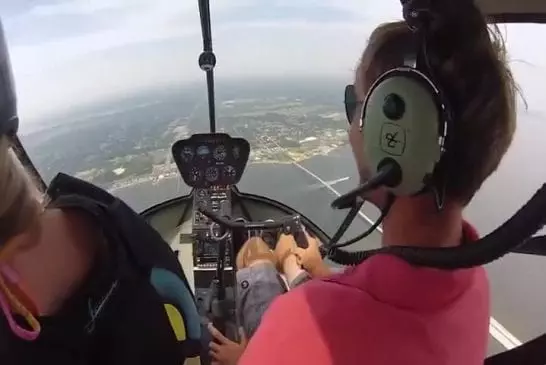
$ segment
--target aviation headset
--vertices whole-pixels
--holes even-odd
[[[408,64],[389,70],[381,75],[372,85],[365,98],[360,126],[364,138],[365,152],[374,177],[364,184],[335,200],[331,205],[335,208],[346,206],[364,192],[382,186],[395,196],[409,196],[432,190],[435,194],[437,206],[440,210],[443,206],[445,177],[440,162],[444,163],[453,122],[452,111],[428,61],[428,39],[432,15],[426,1],[412,0],[402,0],[405,21],[415,35],[417,46],[415,61],[413,65]]]
[[[364,101],[360,125],[364,139],[366,157],[374,175],[355,189],[335,199],[331,206],[338,209],[352,208],[331,241],[322,247],[322,254],[342,265],[355,265],[378,253],[389,253],[402,258],[412,264],[450,270],[486,264],[510,252],[532,252],[546,255],[546,249],[540,246],[541,239],[532,240],[532,236],[546,224],[546,184],[512,218],[475,244],[451,248],[428,248],[393,246],[367,251],[347,251],[340,249],[367,237],[379,225],[388,212],[396,196],[411,196],[427,191],[434,192],[438,210],[443,207],[446,176],[445,166],[453,162],[449,156],[455,116],[429,61],[429,55],[446,50],[428,49],[429,40],[460,20],[466,11],[478,11],[472,0],[447,1],[419,0],[401,0],[405,22],[412,31],[416,40],[415,65],[407,65],[395,68],[384,73],[373,83]],[[364,233],[343,243],[337,243],[353,221],[363,203],[362,194],[382,186],[391,193],[379,219]],[[441,16],[442,27],[431,26]],[[463,31],[473,31],[466,22]],[[460,31],[450,28],[449,33]],[[446,47],[451,46],[446,38]],[[431,10],[432,2],[436,8]]]
[[[378,77],[370,88],[363,103],[362,116],[359,121],[364,140],[365,154],[373,176],[367,181],[332,202],[332,207],[337,209],[352,208],[332,239],[323,250],[323,254],[329,256],[336,262],[335,250],[352,244],[368,236],[377,228],[388,213],[396,196],[410,196],[426,192],[433,192],[438,210],[443,208],[445,195],[446,165],[446,154],[449,149],[450,134],[453,130],[453,117],[451,108],[429,62],[428,38],[432,32],[431,25],[434,15],[438,18],[439,14],[433,14],[428,0],[402,0],[404,20],[412,32],[416,47],[411,57],[406,57],[406,64],[387,71]],[[342,243],[338,242],[350,225],[363,203],[360,197],[364,192],[383,186],[390,194],[379,218],[367,231],[352,239]],[[346,88],[346,109],[348,116],[347,97],[351,98]],[[465,0],[466,5],[471,4],[471,0]],[[343,264],[349,263],[343,259]]]

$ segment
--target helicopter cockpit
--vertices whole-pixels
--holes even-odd
[[[328,190],[327,205],[336,197],[335,207],[349,210],[348,214],[318,203],[315,209],[301,210],[296,203],[288,205],[292,197],[297,200],[298,186],[285,183],[296,192],[282,202],[266,191],[277,182],[269,170],[262,171],[247,169],[255,151],[256,142],[241,137],[245,128],[244,124],[233,132],[217,131],[214,74],[216,58],[212,48],[211,17],[208,0],[198,0],[203,41],[203,51],[199,58],[199,67],[206,73],[209,129],[208,133],[181,133],[167,153],[176,166],[176,180],[182,181],[187,189],[173,198],[147,205],[140,214],[162,237],[170,246],[178,258],[194,294],[200,314],[206,320],[212,320],[217,327],[230,338],[237,339],[236,301],[237,297],[235,258],[241,246],[249,237],[260,237],[273,249],[281,233],[293,234],[299,246],[306,247],[305,230],[324,244],[323,257],[333,265],[353,265],[378,252],[393,254],[403,258],[412,264],[447,269],[487,264],[509,252],[525,253],[546,256],[543,236],[533,236],[546,222],[544,215],[544,187],[535,194],[529,203],[504,225],[483,239],[478,250],[468,247],[457,250],[414,250],[403,247],[391,249],[379,249],[382,212],[374,219],[363,213],[363,203],[356,189],[342,196],[330,185],[348,181],[347,190],[359,184],[346,176],[338,176],[332,181],[326,181],[295,159],[289,162],[292,167],[302,171],[321,189]],[[494,23],[528,22],[546,23],[546,9],[540,1],[529,0],[518,2],[481,0],[476,2]],[[246,192],[245,176],[251,173],[262,174],[264,188],[260,190],[260,195]],[[20,145],[18,155],[31,169],[34,164]],[[89,168],[82,176],[99,176],[99,169]],[[124,176],[125,168],[112,165],[114,175]],[[503,350],[510,350],[522,344],[512,340]],[[337,217],[319,222],[316,218],[319,209],[325,217]],[[360,242],[358,249],[340,249],[354,242]],[[356,217],[362,218],[362,225],[355,227],[350,225]],[[262,138],[258,143],[271,144],[271,150],[279,146]],[[224,111],[233,104],[226,98],[222,106]],[[136,158],[129,154],[123,162],[132,163]],[[535,348],[546,340],[545,336],[537,342],[530,345]],[[304,138],[298,144],[308,143],[314,139]],[[244,117],[252,117],[252,112],[245,111]],[[124,160],[116,157],[107,162]],[[321,110],[319,115],[322,119],[326,112]],[[341,158],[326,167],[335,166]],[[497,326],[492,331],[500,331]]]
[[[188,138],[177,141],[172,147],[172,156],[183,180],[192,190],[189,194],[163,203],[146,210],[142,214],[171,246],[177,255],[192,286],[201,315],[212,320],[219,329],[231,338],[237,338],[235,257],[243,242],[253,236],[261,237],[273,249],[280,232],[295,234],[297,245],[306,246],[305,236],[300,233],[305,229],[325,244],[324,257],[342,265],[354,265],[382,249],[376,249],[378,239],[368,247],[376,250],[358,251],[338,250],[382,230],[379,225],[384,211],[375,222],[362,214],[362,201],[355,200],[355,190],[343,196],[333,190],[338,199],[333,204],[339,208],[352,208],[336,232],[327,232],[303,214],[295,209],[277,201],[261,196],[241,192],[237,187],[243,175],[251,152],[249,141],[216,132],[213,71],[217,61],[212,49],[208,1],[199,1],[204,45],[203,52],[199,58],[199,65],[207,76],[210,134],[195,134]],[[544,237],[538,236],[526,241],[526,245],[498,245],[495,238],[483,244],[493,248],[488,255],[461,251],[458,259],[456,253],[427,252],[423,253],[402,249],[389,251],[415,264],[442,268],[469,267],[480,262],[486,263],[503,255],[501,246],[513,252],[541,254]],[[362,215],[371,226],[363,233],[352,239],[338,244],[356,215]],[[495,22],[506,22],[517,21],[506,9],[496,8],[487,1],[482,6]],[[527,348],[537,346],[538,341]],[[529,6],[538,6],[530,1]],[[328,188],[328,184],[318,178]]]
[[[224,328],[232,336],[236,336],[237,324],[235,318],[235,297],[237,293],[235,286],[235,257],[242,244],[249,238],[255,236],[260,237],[273,249],[281,232],[292,233],[301,239],[305,236],[297,234],[303,228],[326,243],[328,236],[310,220],[288,206],[264,197],[241,192],[235,187],[244,173],[250,151],[249,143],[245,139],[232,137],[222,133],[214,134],[196,134],[187,139],[180,140],[174,144],[172,150],[174,159],[186,184],[192,188],[190,194],[164,203],[146,210],[142,214],[170,245],[177,255],[192,286],[201,315],[209,319],[216,319],[219,327]]]
[[[216,58],[212,50],[209,7],[207,1],[199,1],[203,39],[203,52],[199,58],[199,65],[207,76],[210,134],[195,134],[188,138],[176,142],[172,147],[172,155],[184,182],[192,189],[190,194],[164,203],[147,210],[141,213],[171,246],[179,258],[194,291],[199,310],[202,316],[212,320],[217,327],[231,338],[237,339],[235,257],[243,242],[251,236],[259,236],[273,249],[281,232],[294,234],[298,245],[306,246],[305,236],[300,234],[304,228],[325,244],[323,255],[340,264],[356,264],[373,254],[373,250],[352,252],[338,249],[376,233],[384,212],[374,222],[367,219],[371,227],[362,234],[341,244],[339,242],[356,216],[360,214],[363,202],[356,199],[355,189],[344,196],[338,197],[334,205],[339,208],[351,208],[338,231],[326,233],[303,214],[288,206],[265,197],[241,192],[237,187],[244,173],[251,152],[249,143],[244,138],[235,138],[223,133],[216,133],[213,71],[216,64]],[[391,253],[403,257],[414,264],[437,267],[468,267],[479,262],[485,263],[503,255],[499,246],[493,250],[494,240],[490,241],[490,255],[460,251],[459,261],[447,253],[431,252],[427,260],[422,253],[394,249]],[[539,236],[527,241],[526,245],[503,246],[514,252],[540,254],[543,237]],[[512,21],[505,9],[484,9],[502,23]],[[523,351],[521,347],[489,360],[501,362],[508,361],[518,351]],[[526,345],[526,351],[532,351],[541,342],[540,338]],[[483,7],[492,6],[484,1]]]

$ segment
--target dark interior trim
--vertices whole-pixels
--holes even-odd
[[[289,215],[299,215],[303,224],[313,232],[321,242],[329,242],[331,239],[329,235],[307,217],[296,210],[282,203],[272,199],[257,195],[244,193],[237,191],[233,191],[237,195],[237,199],[242,200],[246,199],[267,205],[269,205]],[[148,219],[160,211],[185,202],[186,201],[192,199],[193,191],[190,194],[172,199],[158,204],[144,210],[140,214],[143,218]]]
[[[169,208],[174,205],[179,204],[184,201],[187,200],[192,199],[193,191],[193,189],[189,194],[179,197],[174,198],[157,204],[150,207],[139,213],[139,215],[140,215],[146,219],[150,216],[156,214],[158,211]]]
[[[272,199],[257,195],[238,192],[238,199],[247,199],[256,201],[266,205],[274,206],[275,208],[284,212],[288,215],[299,215],[301,218],[303,224],[315,233],[321,242],[325,243],[330,241],[331,239],[327,233],[325,232],[317,225],[304,215],[298,211],[282,203]]]

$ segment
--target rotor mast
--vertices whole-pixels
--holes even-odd
[[[208,97],[209,118],[210,126],[210,133],[216,133],[215,107],[214,84],[214,72],[213,70],[216,64],[216,58],[213,52],[212,46],[211,25],[209,0],[198,0],[201,23],[203,43],[203,52],[200,54],[198,62],[201,69],[206,72],[207,89]]]

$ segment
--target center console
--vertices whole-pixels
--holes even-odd
[[[193,248],[193,269],[196,299],[201,315],[209,317],[236,318],[235,311],[236,298],[235,257],[232,232],[224,230],[199,211],[201,207],[223,216],[232,217],[232,187],[239,182],[246,166],[250,151],[250,146],[246,140],[239,138],[232,138],[226,134],[196,134],[187,139],[178,141],[172,147],[173,157],[185,183],[193,188],[193,210],[191,239]],[[236,333],[237,323],[227,323],[231,328],[225,328],[227,332]],[[218,295],[219,280],[224,291]],[[223,265],[220,257],[224,256]]]
[[[206,208],[222,216],[231,216],[231,186],[212,186],[206,189],[198,189],[194,190],[192,235],[193,243],[193,264],[195,288],[195,295],[201,314],[210,318],[217,312],[226,318],[236,318],[236,282],[234,266],[233,234],[228,231],[222,231],[220,227],[200,212],[198,208]],[[215,280],[223,280],[222,285],[225,289],[225,297],[215,303],[214,286]],[[222,278],[218,277],[219,256],[224,256],[223,271]],[[237,323],[232,323],[233,328],[230,332],[237,328]],[[214,306],[222,306],[217,308]]]
[[[215,270],[219,253],[218,249],[220,241],[224,241],[226,247],[224,266],[226,270],[231,269],[234,261],[232,249],[232,237],[231,232],[222,232],[219,226],[210,221],[211,220],[200,212],[198,208],[206,208],[222,216],[231,216],[231,188],[228,186],[213,186],[208,189],[198,189],[194,192],[193,211],[194,212],[192,229],[194,242],[194,270],[200,271]]]

